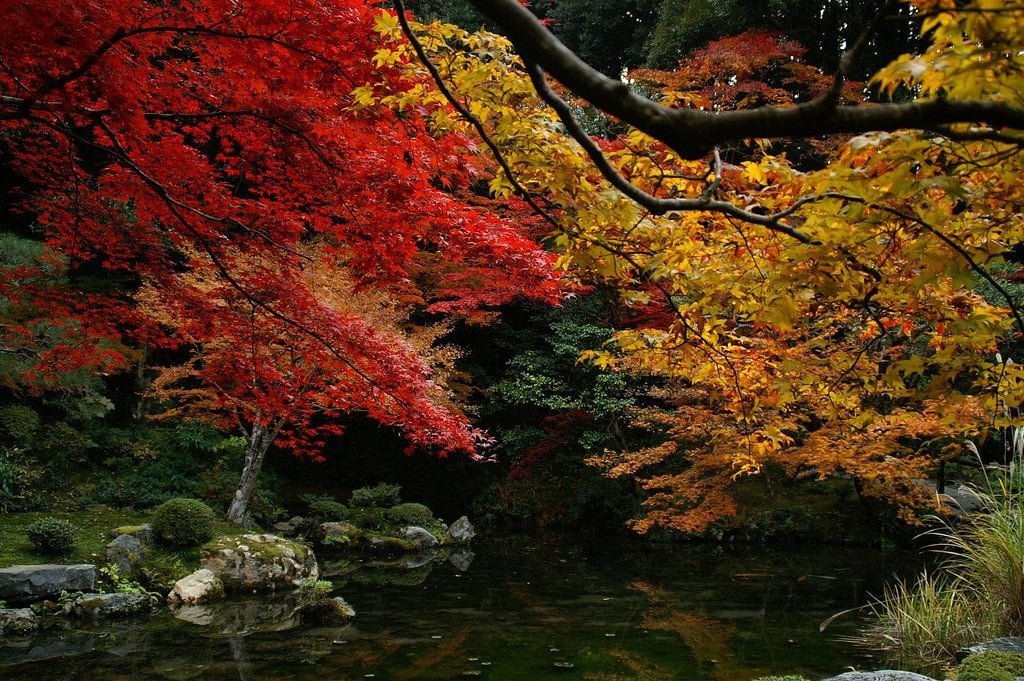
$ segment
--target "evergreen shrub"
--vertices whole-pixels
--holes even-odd
[[[77,531],[74,525],[69,521],[50,517],[46,517],[32,523],[26,530],[29,540],[38,552],[45,555],[61,555],[69,553],[73,548],[77,539]]]
[[[200,500],[184,498],[175,498],[165,502],[155,509],[152,523],[154,532],[158,539],[173,546],[190,547],[205,543],[214,537],[214,526],[216,516],[212,509]]]

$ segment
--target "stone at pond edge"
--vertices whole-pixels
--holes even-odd
[[[119,593],[89,593],[78,597],[66,606],[64,611],[77,617],[113,617],[130,615],[149,611],[153,607],[149,594],[143,593],[133,593],[129,594]]]
[[[341,597],[323,598],[303,606],[302,611],[304,620],[311,623],[323,625],[331,625],[342,624],[355,617],[355,610]]]
[[[143,557],[142,542],[135,535],[123,534],[118,536],[106,546],[106,552],[107,558],[116,568],[119,575],[124,576],[133,575],[141,566]]]
[[[958,650],[956,656],[959,661],[973,654],[992,651],[1016,653],[1024,654],[1024,638],[1014,637],[1000,637]]]
[[[96,575],[96,566],[88,564],[66,565],[44,564],[42,565],[19,565],[0,569],[0,600],[11,602],[23,602],[36,601],[59,595],[63,591],[95,591]]]
[[[296,586],[308,579],[315,579],[320,575],[315,557],[311,549],[303,544],[272,535],[244,534],[246,535],[218,537],[201,548],[201,565],[222,580],[226,590],[273,590],[280,586]]]
[[[28,608],[21,608],[19,609],[0,609],[0,635],[12,635],[16,636],[29,634],[35,632],[38,628],[38,621],[34,612]]]
[[[911,672],[895,670],[880,670],[871,672],[848,672],[827,679],[824,681],[935,681],[933,678],[919,674]]]
[[[340,521],[321,522],[317,527],[316,534],[319,541],[324,544],[332,544],[338,546],[349,544],[355,536],[359,535],[360,531],[356,526],[351,523]]]
[[[423,527],[415,526],[405,526],[398,529],[398,536],[403,539],[414,544],[421,550],[429,549],[437,546],[440,542],[435,536]]]
[[[466,516],[462,516],[452,523],[448,530],[448,535],[451,541],[457,544],[462,544],[469,543],[476,535],[475,529]]]
[[[196,571],[182,578],[176,582],[168,595],[167,600],[169,604],[177,604],[192,605],[223,596],[224,592],[224,586],[222,580],[215,575],[211,570],[205,568]]]

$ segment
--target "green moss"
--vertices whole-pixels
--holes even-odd
[[[52,562],[52,558],[37,551],[28,540],[26,533],[28,526],[39,519],[50,516],[70,521],[78,530],[76,544],[69,553],[62,557],[64,563],[97,563],[105,560],[110,528],[130,524],[140,524],[146,519],[142,513],[116,511],[104,506],[97,506],[77,511],[54,511],[4,514],[0,523],[0,567],[22,564],[38,564]]]
[[[250,554],[265,562],[271,562],[286,555],[289,548],[293,554],[296,561],[303,564],[309,557],[310,551],[309,547],[298,542],[287,541],[279,542],[265,542],[248,539],[243,535],[234,535],[218,537],[203,545],[201,549],[201,554],[212,554],[226,549],[235,550],[241,545],[247,546]]]
[[[963,660],[957,668],[957,681],[1013,681],[1019,676],[1024,675],[1024,654],[996,651],[988,651],[968,656]]]

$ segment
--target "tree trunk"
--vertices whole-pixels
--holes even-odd
[[[242,472],[238,487],[227,512],[227,519],[236,524],[243,525],[249,523],[248,506],[263,462],[270,445],[283,424],[279,419],[268,425],[253,424],[247,435],[247,443],[244,456]]]

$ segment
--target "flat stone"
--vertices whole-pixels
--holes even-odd
[[[34,612],[28,608],[21,608],[19,609],[0,609],[0,635],[12,635],[17,636],[30,634],[36,631],[39,627],[37,618]]]
[[[957,651],[957,658],[961,660],[969,655],[985,652],[994,651],[1016,653],[1024,654],[1024,638],[1016,637],[999,637]]]
[[[149,611],[152,607],[150,596],[145,593],[133,593],[129,594],[121,593],[91,593],[80,596],[67,606],[69,613],[79,617],[114,617],[131,615]]]
[[[193,605],[216,598],[224,596],[224,586],[222,580],[215,575],[211,570],[203,568],[177,581],[168,595],[167,600],[169,604]]]
[[[109,535],[113,540],[122,535],[127,535],[135,537],[144,546],[152,546],[154,543],[154,535],[152,525],[148,524],[123,526],[115,528],[110,531]]]
[[[43,564],[41,565],[21,565],[0,569],[0,600],[15,603],[36,601],[59,596],[62,591],[73,592],[80,591],[85,592],[94,591],[96,582],[96,565],[84,564],[69,565]]]
[[[838,675],[825,680],[826,681],[935,681],[934,678],[911,672],[895,670],[880,670],[871,672],[849,672]]]

